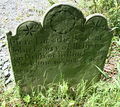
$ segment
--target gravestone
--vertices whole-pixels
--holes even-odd
[[[47,84],[53,82],[59,82],[62,78],[67,81],[71,84],[79,83],[81,79],[88,80],[88,81],[92,80],[97,81],[100,79],[100,73],[96,66],[103,70],[104,65],[112,38],[112,34],[108,26],[106,18],[102,15],[98,14],[95,14],[85,18],[82,12],[78,9],[72,6],[65,4],[60,4],[53,7],[46,13],[42,23],[33,21],[28,21],[23,23],[19,25],[16,31],[16,35],[13,37],[10,31],[7,36],[11,58],[13,68],[16,81],[20,81],[20,86],[23,92],[29,92],[33,87],[36,88],[40,85]]]

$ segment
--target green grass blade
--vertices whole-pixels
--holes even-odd
[[[109,78],[108,74],[103,71],[96,65],[95,66],[98,70],[99,71],[107,78]]]

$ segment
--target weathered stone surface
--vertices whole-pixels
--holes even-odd
[[[31,90],[31,88],[36,87],[40,84],[47,84],[53,82],[58,82],[63,78],[71,84],[77,83],[82,79],[90,81],[91,79],[99,80],[100,73],[97,69],[96,66],[103,68],[108,51],[111,42],[112,36],[107,24],[107,20],[103,16],[98,14],[91,16],[87,19],[84,16],[81,11],[74,7],[67,5],[60,4],[50,9],[45,16],[42,24],[37,22],[32,21],[28,21],[21,24],[18,28],[15,36],[8,35],[8,39],[9,49],[11,56],[12,63],[16,81],[21,81],[20,85],[23,91],[27,92]]]

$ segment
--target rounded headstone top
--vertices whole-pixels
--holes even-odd
[[[56,5],[49,10],[45,15],[43,22],[43,27],[44,27],[53,31],[54,32],[58,33],[59,34],[65,34],[72,30],[75,26],[78,20],[82,20],[81,21],[80,25],[84,25],[82,24],[86,21],[85,20],[84,16],[82,12],[76,8],[70,5],[64,4],[59,4],[57,5]]]
[[[92,29],[95,29],[96,31],[96,27],[98,29],[103,29],[104,30],[108,29],[108,25],[106,17],[103,15],[98,13],[94,13],[96,14],[93,14],[87,17],[87,20],[85,24],[87,28],[88,27]]]
[[[18,26],[17,31],[17,35],[21,35],[22,34],[23,35],[24,33],[25,36],[30,35],[31,35],[31,36],[35,34],[33,33],[35,33],[40,29],[42,28],[42,25],[37,22],[33,21],[27,21],[23,23]]]

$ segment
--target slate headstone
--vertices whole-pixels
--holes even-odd
[[[62,78],[67,81],[71,84],[79,83],[81,79],[87,80],[89,81],[93,79],[96,81],[100,79],[100,73],[96,67],[96,66],[103,70],[104,65],[107,55],[110,44],[111,43],[112,35],[108,26],[106,18],[102,15],[96,14],[89,17],[85,18],[82,12],[78,9],[72,6],[65,4],[59,4],[59,5],[52,7],[46,14],[44,18],[43,23],[32,21],[28,21],[23,23],[18,26],[15,36],[7,35],[8,39],[9,49],[11,56],[12,64],[16,81],[20,81],[20,86],[23,92],[29,92],[34,87],[35,89],[39,85],[47,84],[53,82],[59,82]]]

